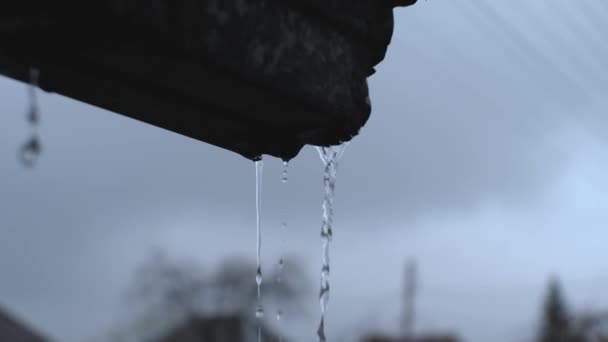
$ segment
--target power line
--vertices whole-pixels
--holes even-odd
[[[602,78],[593,67],[590,66],[580,55],[576,53],[571,45],[567,43],[567,39],[562,35],[558,35],[556,31],[551,29],[550,25],[547,24],[546,20],[529,8],[525,8],[523,4],[522,5],[514,6],[519,12],[522,17],[536,27],[543,37],[554,49],[555,53],[568,59],[568,63],[576,68],[577,72],[583,69],[584,73],[581,72],[577,73],[579,80],[584,82],[589,79],[601,88],[606,85],[607,80]],[[592,46],[592,44],[585,44],[585,46]],[[598,52],[594,50],[593,52]]]
[[[580,85],[556,66],[551,59],[538,50],[517,27],[507,20],[494,8],[489,4],[487,0],[474,0],[472,2],[479,11],[493,23],[496,27],[500,29],[507,38],[526,56],[529,61],[530,65],[534,71],[542,69],[545,74],[553,76],[557,82],[543,82],[544,86],[552,88],[552,92],[561,97],[566,96],[570,98],[575,97],[585,97],[585,92]]]

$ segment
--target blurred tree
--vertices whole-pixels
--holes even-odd
[[[543,307],[543,314],[539,336],[539,342],[568,342],[572,341],[572,336],[570,326],[570,318],[566,304],[564,299],[559,281],[557,278],[552,278],[549,282],[547,291]]]
[[[608,342],[608,311],[592,311],[588,310],[588,311],[577,314],[577,317],[573,321],[570,328],[574,331],[576,336],[580,336],[578,341],[584,342],[588,341],[599,342]]]
[[[256,265],[245,260],[233,258],[224,261],[211,278],[210,289],[213,296],[214,306],[217,311],[247,315],[251,314],[257,300],[257,287],[254,281]],[[262,296],[265,304],[280,304],[286,310],[304,307],[301,294],[306,292],[310,289],[308,280],[299,262],[294,257],[289,257],[284,260],[284,268],[282,272],[277,268],[264,274],[262,286]]]
[[[172,260],[162,251],[156,251],[135,270],[133,283],[128,293],[129,297],[136,306],[154,307],[166,312],[180,312],[186,314],[196,313],[203,304],[201,295],[208,286],[202,267],[191,260]]]
[[[127,327],[123,327],[112,333],[111,341],[148,341],[192,317],[201,316],[211,317],[218,316],[234,316],[246,321],[254,320],[257,297],[257,287],[255,281],[256,264],[241,258],[231,258],[226,260],[214,271],[206,274],[200,265],[190,260],[170,259],[163,251],[157,251],[150,256],[135,270],[133,283],[128,292],[129,301],[137,310],[135,319]],[[301,313],[304,306],[301,294],[309,290],[307,278],[301,266],[294,257],[289,257],[284,259],[282,272],[278,267],[265,274],[262,286],[262,295],[264,306],[268,313],[271,303],[273,308],[280,306],[282,311]]]

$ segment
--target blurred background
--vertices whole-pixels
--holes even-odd
[[[396,30],[386,58],[370,81],[373,110],[369,122],[349,146],[340,163],[336,190],[334,239],[331,246],[331,298],[325,325],[329,341],[403,341],[410,335],[421,341],[594,341],[606,335],[608,231],[608,99],[603,96],[608,86],[607,2],[600,0],[429,1],[396,12]],[[0,316],[15,317],[55,341],[170,341],[189,329],[232,331],[234,326],[242,326],[244,341],[254,335],[256,223],[254,164],[238,155],[53,94],[39,94],[41,157],[34,168],[25,170],[16,158],[18,148],[29,136],[27,86],[0,76]],[[282,161],[264,158],[262,214],[264,331],[266,340],[313,341],[319,317],[318,291],[321,256],[320,230],[323,189],[321,161],[313,148],[306,148],[288,166],[288,183],[281,183]],[[284,273],[279,280],[279,259],[285,259]]]

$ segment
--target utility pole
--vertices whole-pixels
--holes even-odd
[[[415,299],[417,291],[417,264],[415,260],[411,259],[406,263],[404,279],[403,305],[402,320],[402,332],[405,338],[409,339],[413,339],[415,332]]]

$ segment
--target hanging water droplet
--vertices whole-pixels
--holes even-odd
[[[29,76],[28,95],[28,108],[26,114],[26,119],[29,123],[32,129],[32,137],[22,145],[18,151],[18,158],[22,165],[26,167],[33,167],[39,158],[41,153],[41,144],[36,133],[36,127],[40,119],[37,100],[36,91],[38,84],[39,71],[35,68],[30,68]]]
[[[288,179],[288,161],[283,161],[283,165],[282,180],[283,183],[287,183]]]
[[[38,85],[39,73],[38,69],[32,67],[29,71],[28,99],[28,105],[27,119],[30,123],[34,125],[38,123],[39,119],[38,103],[37,98],[37,89]]]
[[[282,319],[283,314],[282,310],[279,309],[278,311],[277,309],[276,320],[279,321]]]

